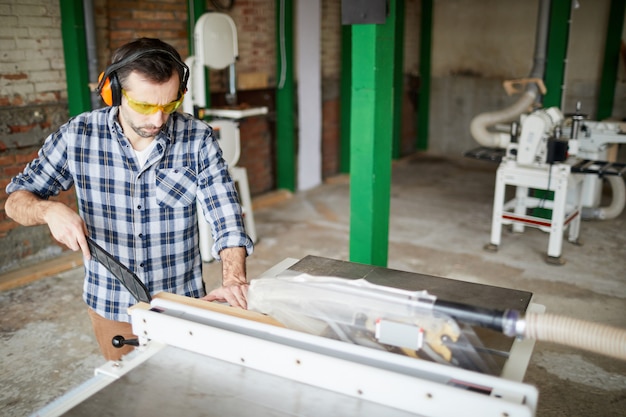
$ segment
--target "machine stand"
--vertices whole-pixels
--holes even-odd
[[[546,164],[531,166],[520,165],[511,160],[504,160],[497,170],[493,209],[491,237],[490,242],[484,249],[490,250],[500,245],[502,225],[511,225],[514,232],[523,232],[526,226],[535,227],[550,234],[547,256],[550,264],[563,265],[560,260],[562,249],[562,242],[564,230],[569,227],[569,242],[578,242],[582,208],[580,199],[582,183],[582,176],[570,173],[570,165],[564,163]],[[528,194],[530,188],[555,192],[553,200],[546,197],[542,198],[532,197]],[[550,218],[538,217],[528,214],[528,209],[547,209],[551,211]],[[506,186],[515,187],[515,198],[505,203]],[[570,199],[575,201],[567,201],[570,193]],[[572,193],[567,192],[570,188]]]

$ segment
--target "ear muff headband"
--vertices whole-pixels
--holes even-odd
[[[181,95],[187,92],[187,84],[190,70],[186,64],[169,51],[161,49],[150,49],[134,53],[108,66],[106,70],[99,75],[99,82],[97,90],[105,103],[109,106],[120,106],[122,94],[121,91],[121,85],[117,76],[117,71],[132,62],[143,56],[155,53],[163,53],[169,55],[183,70],[183,76],[179,91]]]

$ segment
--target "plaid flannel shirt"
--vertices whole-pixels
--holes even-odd
[[[117,121],[118,107],[109,107],[76,116],[46,139],[38,155],[7,187],[8,194],[17,190],[27,190],[45,199],[71,187],[75,187],[80,215],[86,223],[89,236],[122,263],[137,274],[152,294],[165,291],[197,298],[205,295],[198,244],[197,200],[207,216],[214,237],[213,256],[218,260],[220,250],[230,247],[245,247],[249,256],[254,246],[245,231],[237,193],[218,144],[208,124],[181,113],[173,113],[164,128],[155,139],[156,144],[143,168],[139,167],[133,150]],[[93,259],[85,262],[84,301],[104,318],[120,321],[131,321],[126,309],[137,302],[101,264]]]

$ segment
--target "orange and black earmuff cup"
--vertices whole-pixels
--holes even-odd
[[[103,83],[102,80],[105,74],[103,71],[99,76],[98,80],[101,86],[99,89],[99,93],[101,97],[105,104],[109,106],[113,106],[113,99],[110,82],[110,79],[107,77]]]
[[[109,106],[119,106],[121,103],[121,99],[122,95],[121,91],[121,87],[115,71],[108,70],[100,74],[99,79],[99,93],[104,102]]]

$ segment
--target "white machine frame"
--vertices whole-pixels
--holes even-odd
[[[535,227],[550,234],[547,253],[549,259],[559,263],[562,252],[562,242],[565,229],[569,227],[569,242],[577,243],[579,238],[582,204],[580,197],[576,198],[574,202],[568,202],[568,188],[571,195],[578,196],[582,195],[583,175],[572,174],[570,165],[560,163],[538,167],[520,165],[510,160],[505,160],[500,165],[497,171],[494,198],[490,244],[497,248],[501,242],[502,225],[512,224],[514,232],[523,232],[525,226]],[[552,210],[551,218],[547,219],[525,214],[527,209],[542,206]],[[554,200],[531,197],[527,194],[531,188],[554,192]],[[507,186],[515,186],[515,198],[505,202]]]

